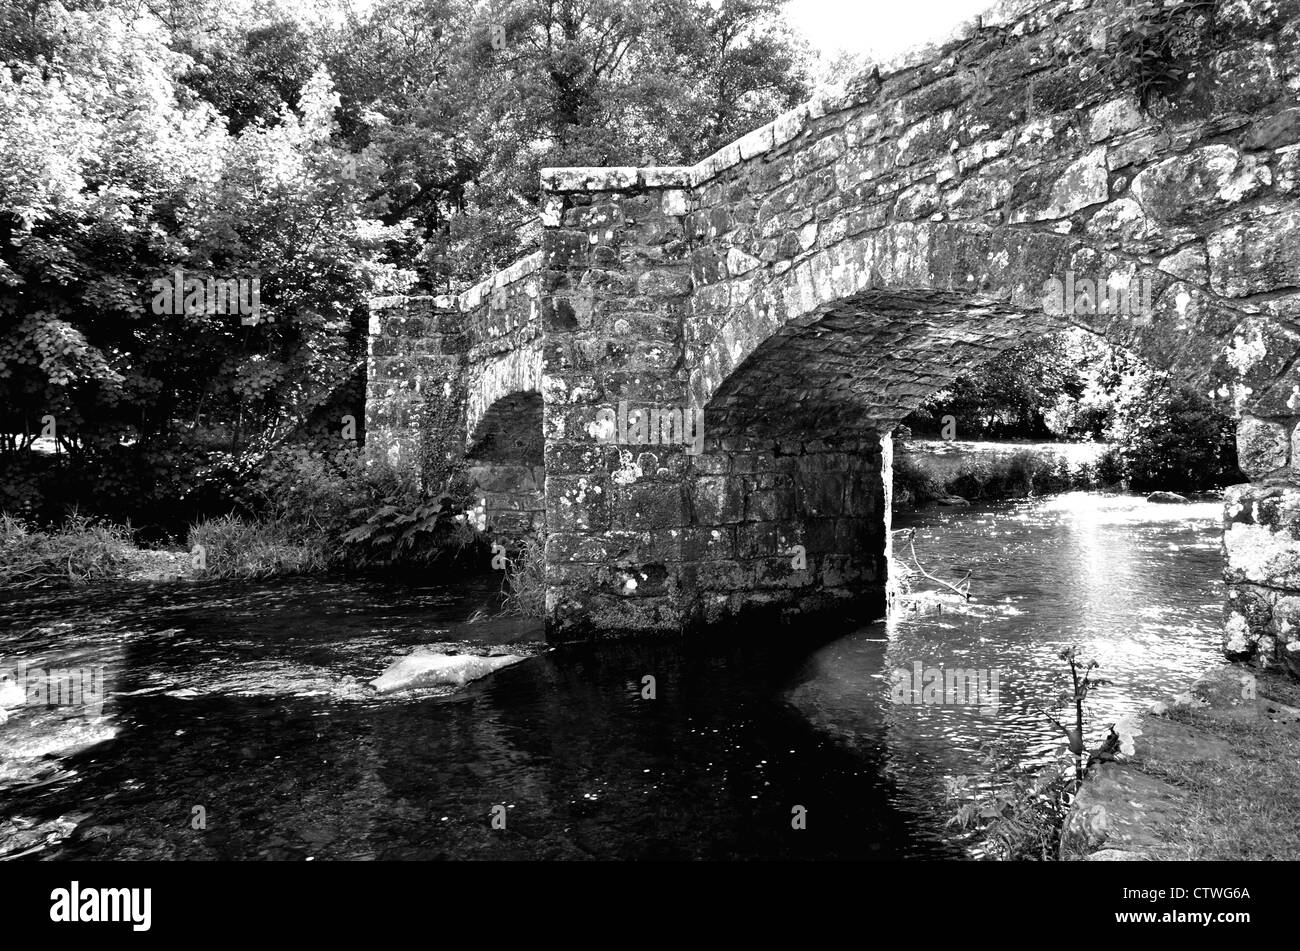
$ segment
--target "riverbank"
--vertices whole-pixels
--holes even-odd
[[[142,547],[131,527],[74,515],[61,525],[40,529],[7,515],[0,515],[0,588],[62,587],[105,582],[157,582],[266,579],[355,573],[379,566],[396,572],[427,567],[435,561],[444,565],[480,555],[484,546],[482,534],[465,520],[437,523],[433,516],[429,530],[432,541],[421,548],[403,547],[401,538],[379,557],[364,547],[376,533],[350,532],[344,536],[281,519],[253,520],[230,516],[202,521],[191,528],[184,549],[175,540],[162,547]]]
[[[905,511],[933,504],[956,505],[1041,496],[1061,492],[1110,488],[1118,482],[1118,473],[1110,459],[1110,446],[1103,443],[1047,443],[951,441],[910,439],[899,443],[894,456],[893,493],[895,511]]]
[[[1112,760],[1093,764],[1066,820],[1061,846],[1062,859],[1111,860],[1294,860],[1300,857],[1300,833],[1294,818],[1300,811],[1300,762],[1294,753],[1300,744],[1300,686],[1283,672],[1255,670],[1238,665],[1225,665],[1202,677],[1190,690],[1152,708],[1129,733],[1132,743]]]

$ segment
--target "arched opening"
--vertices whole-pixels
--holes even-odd
[[[468,478],[476,495],[484,500],[489,528],[493,534],[512,540],[541,532],[544,525],[544,468],[542,422],[543,403],[539,392],[528,391],[509,394],[489,406],[472,433],[466,455]]]
[[[1012,347],[1036,341],[1076,323],[1041,311],[1029,312],[1004,302],[948,291],[870,291],[855,294],[789,322],[760,342],[718,383],[704,409],[705,451],[695,460],[689,485],[693,515],[709,545],[688,554],[687,577],[693,581],[707,623],[759,609],[774,609],[788,619],[822,611],[853,623],[882,616],[889,582],[893,429],[928,397]]]

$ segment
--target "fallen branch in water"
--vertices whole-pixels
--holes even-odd
[[[970,580],[973,572],[968,570],[965,576],[955,585],[935,577],[927,572],[921,564],[915,550],[915,531],[907,528],[909,546],[916,568],[923,577],[952,591],[968,602],[970,601]]]

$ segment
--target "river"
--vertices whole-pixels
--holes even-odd
[[[780,644],[721,642],[612,644],[548,651],[512,626],[467,620],[495,591],[497,579],[423,586],[331,580],[246,584],[122,585],[8,596],[0,605],[0,667],[103,667],[107,699],[98,718],[57,706],[16,705],[0,729],[0,853],[41,858],[236,859],[902,858],[966,856],[966,847],[949,827],[943,790],[954,777],[978,774],[980,742],[996,738],[1026,766],[1059,762],[1062,745],[1037,708],[1053,708],[1069,676],[1057,653],[1072,643],[1114,683],[1094,695],[1093,740],[1125,713],[1183,689],[1218,660],[1221,599],[1218,501],[1158,506],[1136,497],[1075,493],[1046,499],[908,517],[924,567],[940,578],[972,574],[972,602],[950,599],[940,614],[900,614],[811,649],[799,637]],[[428,642],[443,648],[523,652],[530,658],[464,688],[379,698],[368,684],[392,661]],[[891,700],[890,670],[924,668],[977,669],[998,674],[997,708]],[[655,677],[655,699],[642,697],[645,676]],[[791,828],[799,808],[807,828]]]

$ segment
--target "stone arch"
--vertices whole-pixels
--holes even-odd
[[[542,428],[543,410],[542,396],[536,389],[505,394],[487,407],[469,436],[466,454],[467,459],[504,464],[539,466],[544,465]]]
[[[481,440],[484,420],[489,411],[515,394],[540,393],[542,377],[542,354],[540,342],[534,340],[469,367],[467,393],[466,422],[467,450]]]
[[[685,572],[709,624],[763,605],[796,616],[818,611],[858,618],[877,616],[883,608],[889,563],[891,431],[923,399],[1002,350],[1065,325],[1083,328],[1128,347],[1188,386],[1230,405],[1252,405],[1253,389],[1242,381],[1261,366],[1232,360],[1246,339],[1270,330],[1257,316],[1218,300],[1211,289],[1065,236],[964,226],[905,225],[820,251],[757,289],[708,343],[697,347],[690,397],[705,409],[705,452],[687,486],[690,508],[701,531],[732,534],[730,554]],[[1103,283],[1113,278],[1138,292],[1123,313],[1071,313],[1043,295],[1053,279],[1073,284],[1076,276]],[[1265,366],[1259,394],[1275,393],[1290,377],[1269,375]],[[1300,351],[1280,349],[1283,363]],[[1140,291],[1149,286],[1149,308]]]
[[[484,503],[490,532],[512,545],[543,530],[545,509],[544,490],[542,367],[540,343],[534,340],[470,367],[466,406],[466,470],[473,490]]]
[[[526,537],[538,535],[544,526],[545,503],[543,493],[545,476],[542,430],[543,406],[541,394],[536,389],[505,394],[486,407],[470,435],[466,454],[467,474],[473,493],[484,503],[489,531],[513,547]]]
[[[1019,340],[1063,326],[1078,326],[1127,347],[1188,386],[1241,412],[1273,410],[1290,396],[1300,378],[1291,369],[1300,350],[1300,338],[1282,325],[1218,297],[1212,289],[1131,257],[1100,249],[1068,236],[971,225],[901,224],[821,250],[754,291],[709,341],[689,353],[692,401],[715,412],[737,401],[733,376],[767,349],[783,345],[800,356],[799,371],[815,371],[824,362],[844,373],[854,351],[867,361],[858,370],[886,370],[871,354],[884,354],[911,379],[886,377],[886,385],[902,385],[918,398]],[[1108,314],[1066,313],[1044,297],[1050,281],[1073,284],[1081,279],[1127,286],[1140,302],[1142,288],[1150,288],[1150,312]],[[783,386],[775,379],[762,391],[790,412],[789,399],[813,394],[818,387]],[[899,421],[908,410],[891,416],[885,404],[878,404],[881,424]],[[838,335],[855,340],[852,350],[836,350],[829,339]]]

